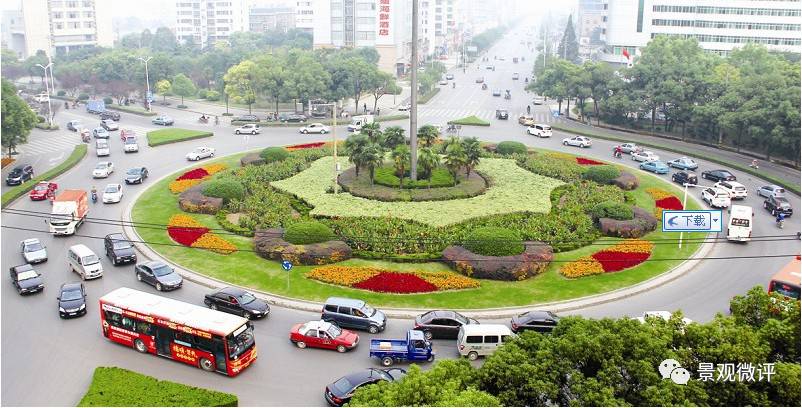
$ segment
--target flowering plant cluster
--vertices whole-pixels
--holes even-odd
[[[655,216],[658,220],[662,218],[662,210],[682,210],[684,209],[682,204],[678,198],[672,194],[664,190],[656,188],[649,188],[645,190],[652,196],[655,201]]]
[[[182,245],[197,248],[207,249],[211,251],[226,255],[235,252],[237,249],[234,245],[213,233],[209,232],[209,228],[205,227],[192,217],[184,214],[176,214],[171,217],[168,223],[167,231],[169,236],[176,242]]]
[[[193,169],[186,172],[181,175],[169,184],[170,191],[175,194],[180,193],[207,179],[212,175],[224,170],[228,167],[223,164],[212,164],[202,167]]]
[[[650,257],[653,247],[653,243],[643,240],[625,240],[618,244],[572,262],[564,264],[560,269],[561,273],[568,278],[574,278],[624,270],[638,265],[646,260]]]
[[[285,148],[290,151],[305,149],[318,148],[322,147],[327,143],[325,142],[315,142],[313,143],[301,144],[289,146]]]
[[[424,272],[420,271],[406,272],[393,271],[374,268],[369,268],[342,266],[327,266],[315,268],[305,276],[309,278],[333,284],[378,292],[403,294],[408,293],[418,293],[433,292],[443,290],[454,290],[480,287],[478,281],[461,275],[449,272]]]
[[[584,165],[604,165],[605,163],[591,159],[587,158],[580,157],[576,157],[575,159],[577,163],[577,164]]]

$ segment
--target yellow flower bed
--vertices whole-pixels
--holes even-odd
[[[345,286],[350,286],[368,279],[383,271],[375,268],[365,268],[342,266],[326,266],[315,268],[305,276],[309,278],[329,283]]]
[[[172,181],[169,185],[169,189],[173,194],[177,194],[183,192],[192,187],[200,183],[204,179],[186,179],[184,180],[178,180]]]
[[[429,272],[414,272],[428,282],[438,287],[439,290],[455,290],[473,288],[477,288],[481,285],[477,280],[469,278],[465,276],[453,273],[445,272],[441,273]]]
[[[627,240],[612,247],[604,249],[607,251],[624,252],[631,253],[650,253],[655,245],[652,242],[638,239],[633,240]]]
[[[212,164],[210,165],[204,166],[203,169],[206,170],[209,175],[212,175],[219,172],[224,170],[228,167],[224,164]]]
[[[592,275],[601,274],[605,272],[602,264],[591,257],[584,257],[572,262],[563,264],[559,271],[567,278],[575,278]]]
[[[673,194],[667,191],[657,188],[648,188],[647,187],[646,192],[652,196],[655,201],[674,196]]]
[[[215,234],[211,233],[206,233],[190,245],[192,246],[190,247],[206,249],[220,254],[227,255],[237,251],[237,247]]]
[[[174,227],[197,228],[203,228],[205,227],[196,220],[190,216],[183,214],[174,214],[170,219],[167,226]]]

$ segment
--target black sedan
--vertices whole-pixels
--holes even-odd
[[[6,184],[10,186],[15,185],[19,185],[33,178],[33,166],[25,164],[23,165],[19,165],[13,168],[7,176],[6,180]]]
[[[348,403],[357,389],[363,386],[377,383],[381,381],[398,381],[406,375],[406,370],[398,368],[387,369],[367,368],[367,369],[345,376],[326,386],[324,395],[330,406],[342,406]]]
[[[63,283],[60,288],[58,297],[59,315],[61,318],[65,318],[81,316],[86,314],[86,292],[83,284],[79,282]]]
[[[736,177],[731,172],[721,169],[716,170],[708,170],[701,173],[702,178],[714,181],[716,182],[721,181],[736,181]]]
[[[148,170],[144,167],[135,167],[137,168],[132,168],[127,171],[125,175],[125,184],[141,184],[148,176]]]
[[[20,295],[39,292],[44,290],[44,283],[40,274],[34,270],[31,264],[24,264],[16,266],[10,268],[10,276],[13,284]]]
[[[232,120],[232,121],[253,122],[257,123],[261,121],[260,120],[256,115],[242,115],[233,119]]]
[[[104,239],[104,244],[106,256],[111,260],[113,265],[115,266],[126,263],[135,263],[137,259],[132,243],[125,238],[122,233],[113,233],[105,236]]]
[[[204,304],[212,309],[239,315],[243,316],[247,319],[256,318],[260,318],[268,316],[270,309],[267,303],[257,298],[251,293],[241,289],[232,287],[226,287],[216,292],[205,295]]]
[[[511,320],[511,327],[513,332],[518,333],[526,330],[530,330],[547,333],[552,331],[559,322],[560,318],[551,312],[547,311],[531,311],[515,316]]]
[[[695,174],[684,171],[680,171],[672,174],[672,181],[677,183],[681,185],[687,184],[691,184],[695,185],[698,184],[698,180]]]
[[[785,197],[773,195],[764,200],[763,207],[768,211],[774,216],[777,216],[778,213],[783,213],[784,217],[789,217],[793,214],[793,210],[789,201]]]
[[[463,325],[472,324],[480,324],[476,320],[468,318],[454,311],[434,310],[415,317],[415,330],[423,331],[425,337],[428,341],[433,338],[456,339],[460,329]]]
[[[280,120],[280,121],[290,123],[299,123],[306,122],[307,119],[305,115],[301,114],[290,114],[279,118],[281,119]]]
[[[110,119],[114,121],[119,121],[121,117],[119,113],[117,112],[109,111],[105,111],[100,114],[100,118],[101,120]]]
[[[160,261],[151,261],[143,264],[136,265],[135,269],[136,277],[138,281],[147,283],[153,286],[159,291],[179,289],[182,286],[183,280],[181,276],[174,271],[172,267]]]

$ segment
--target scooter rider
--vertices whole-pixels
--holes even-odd
[[[98,198],[97,191],[96,187],[94,185],[91,190],[91,199],[93,203],[96,203]]]
[[[614,157],[619,158],[623,157],[622,156],[622,150],[620,146],[616,146],[614,150]]]
[[[783,228],[784,221],[785,215],[783,212],[778,212],[776,218],[776,223],[779,228]]]

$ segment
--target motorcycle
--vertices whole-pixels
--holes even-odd
[[[622,157],[622,151],[620,150],[614,150],[613,154],[614,156],[614,158],[621,159]]]
[[[753,159],[749,166],[750,167],[756,169],[758,169],[758,161]]]
[[[482,90],[486,90],[488,88],[487,85],[488,84],[482,84]]]
[[[778,228],[783,229],[784,227],[784,218],[781,218],[776,220],[776,224]]]
[[[96,191],[92,191],[91,194],[91,199],[94,205],[96,202],[97,204],[98,196]]]
[[[204,117],[200,117],[199,119],[199,123],[206,124],[208,123],[208,118]]]

